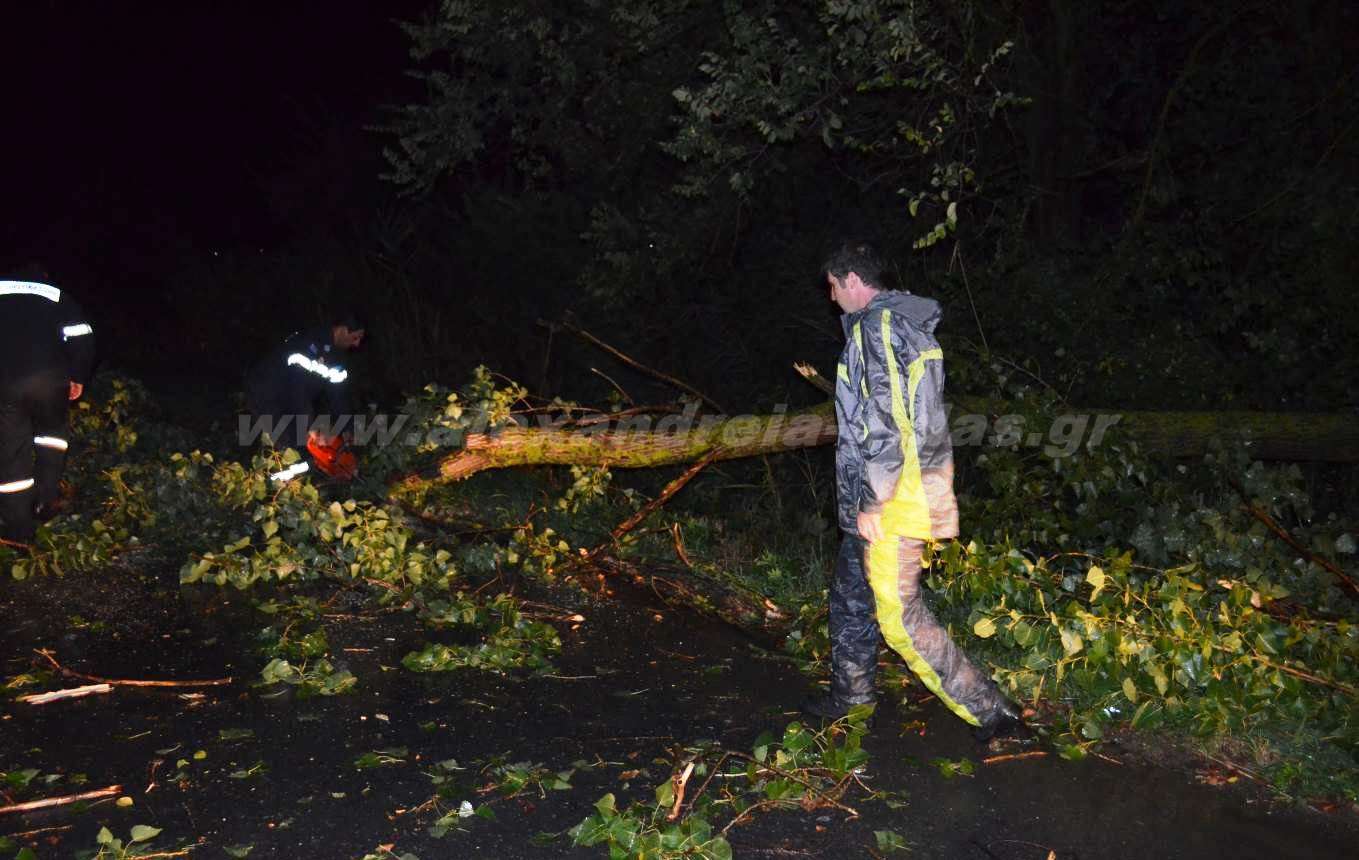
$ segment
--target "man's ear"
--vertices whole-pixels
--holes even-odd
[[[855,290],[865,285],[857,272],[849,271],[844,279],[844,287],[851,290]]]

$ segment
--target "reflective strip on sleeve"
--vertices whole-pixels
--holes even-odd
[[[32,478],[29,478],[6,483],[0,484],[0,493],[9,494],[21,492],[29,489],[33,487],[36,481]]]
[[[61,294],[60,289],[50,285],[35,282],[17,281],[7,281],[0,281],[0,295],[37,295],[55,303],[60,302]]]
[[[32,441],[36,445],[62,451],[68,450],[68,444],[67,440],[56,437],[46,436],[35,436]]]
[[[924,363],[929,360],[938,360],[942,361],[943,357],[942,349],[936,348],[922,352],[908,367],[908,395],[907,404],[910,417],[914,422],[915,408],[915,397],[918,385],[924,374],[925,370]]]
[[[300,475],[309,471],[309,465],[306,461],[301,461],[280,471],[270,475],[271,480],[279,482],[286,482]]]
[[[289,366],[297,365],[310,372],[321,376],[332,383],[343,383],[347,378],[347,372],[341,367],[330,367],[321,362],[300,353],[293,353],[286,359]]]
[[[93,333],[92,327],[86,323],[80,323],[80,324],[64,326],[62,330],[63,339],[88,335]]]

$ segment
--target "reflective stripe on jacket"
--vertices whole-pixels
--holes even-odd
[[[34,373],[51,372],[83,385],[88,382],[96,360],[94,330],[79,304],[70,293],[52,285],[33,281],[0,280],[0,385],[9,385]]]
[[[933,334],[941,313],[938,301],[897,291],[881,291],[863,310],[842,316],[846,343],[837,367],[836,402],[838,429],[836,468],[839,524],[844,531],[857,535],[857,515],[861,512],[882,514],[884,532],[897,536],[922,539],[955,537],[958,533],[958,511],[953,489],[952,449],[943,397],[944,375],[942,352]]]
[[[337,362],[341,354],[331,343],[331,327],[322,327],[292,334],[283,344],[272,351],[248,373],[245,383],[248,406],[258,414],[305,416],[308,422],[320,412],[335,419],[352,412],[347,370]]]

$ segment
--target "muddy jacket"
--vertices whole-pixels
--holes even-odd
[[[31,281],[0,280],[0,384],[8,386],[37,373],[49,373],[83,385],[87,383],[94,365],[95,349],[93,330],[79,305],[69,293],[51,285]]]
[[[941,313],[935,300],[896,291],[879,292],[863,310],[841,316],[847,342],[838,365],[835,397],[838,425],[836,466],[840,528],[856,536],[858,513],[882,513],[884,533],[917,539],[948,538],[958,534],[958,511],[952,485],[953,473],[952,450],[943,398],[944,376],[942,353],[933,333]]]

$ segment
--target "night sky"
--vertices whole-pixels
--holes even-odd
[[[174,267],[187,255],[277,245],[378,187],[381,139],[363,127],[381,120],[381,106],[419,95],[403,71],[409,67],[406,38],[392,21],[418,19],[427,2],[205,3],[82,4],[53,2],[14,4],[4,13],[4,187],[7,216],[0,224],[0,266],[11,267],[35,257],[47,262],[55,278],[76,286],[98,306],[114,294],[137,303],[173,285]]]

